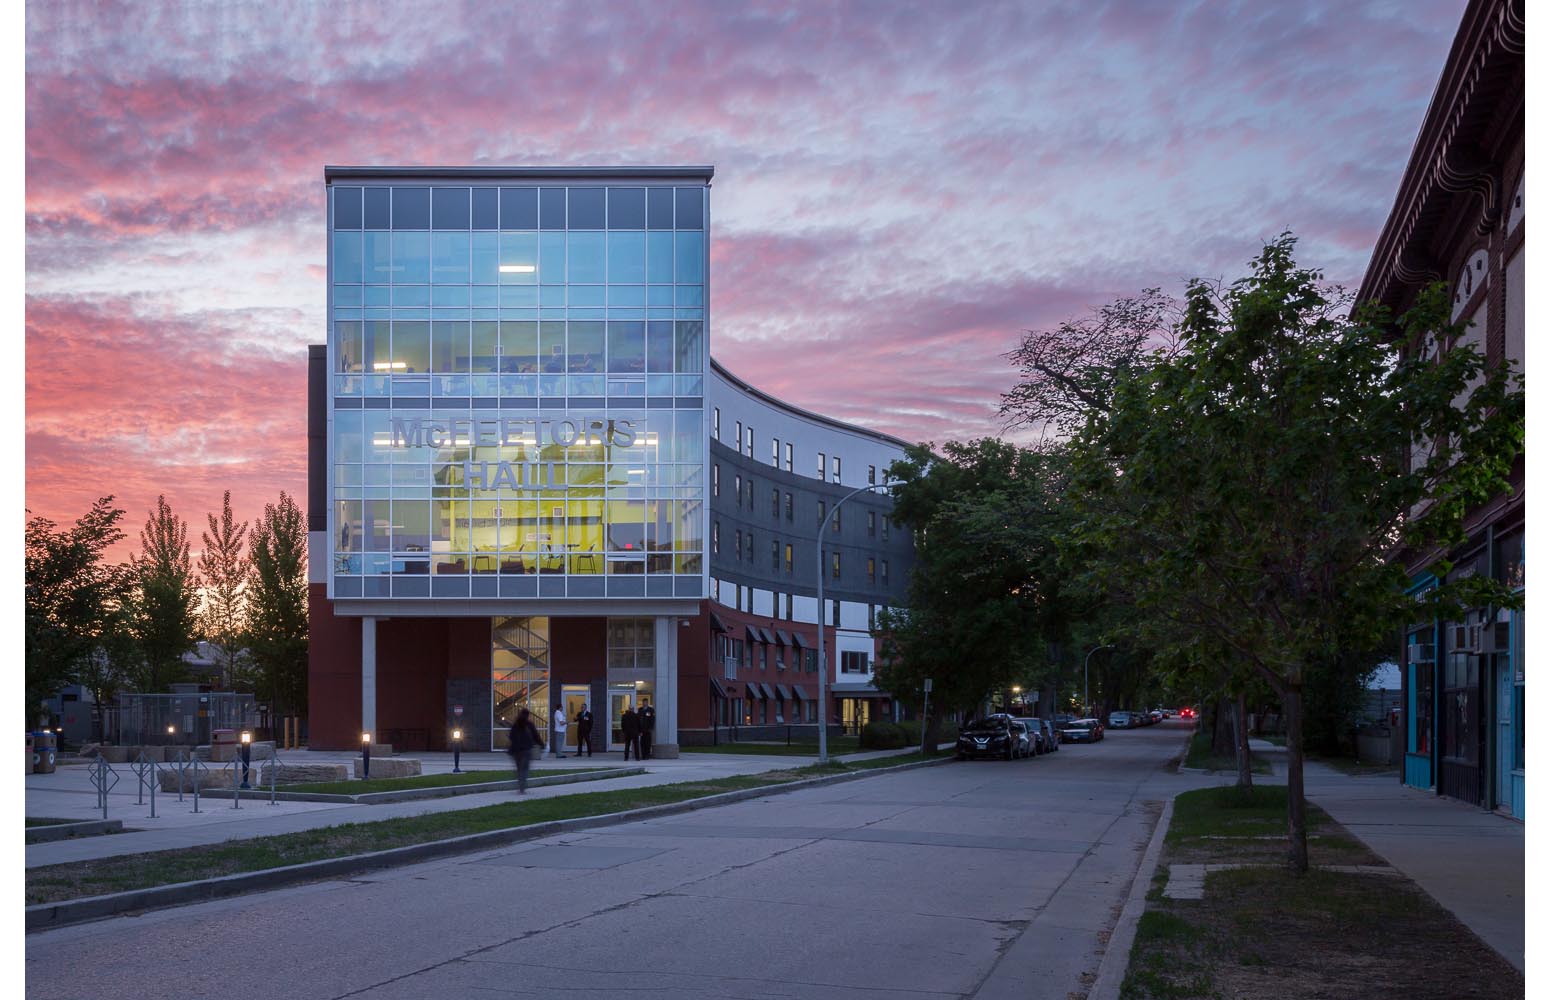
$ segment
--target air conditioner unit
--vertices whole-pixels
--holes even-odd
[[[1417,643],[1406,646],[1407,662],[1411,664],[1426,664],[1435,662],[1435,645],[1430,643]]]

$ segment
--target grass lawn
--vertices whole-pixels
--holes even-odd
[[[898,757],[821,765],[627,790],[576,793],[541,799],[530,799],[466,810],[330,827],[302,832],[227,842],[220,844],[26,869],[26,901],[29,905],[273,868],[491,831],[689,800],[735,790],[770,787],[810,778],[899,765],[922,759],[917,753]]]
[[[1335,768],[1345,773],[1358,776],[1392,774],[1397,775],[1399,768],[1398,764],[1371,763],[1363,762],[1351,757],[1317,755],[1309,754],[1307,759]]]
[[[1285,869],[1285,786],[1266,786],[1246,794],[1232,788],[1207,789],[1179,795],[1158,875],[1141,918],[1121,994],[1122,1000],[1182,1000],[1186,998],[1274,997],[1286,1000],[1387,995],[1391,991],[1419,1000],[1523,995],[1523,980],[1516,970],[1404,877],[1313,870],[1298,878]],[[1383,863],[1316,807],[1308,804],[1310,862],[1314,865],[1379,865]],[[1161,897],[1169,864],[1200,863],[1263,865],[1208,874],[1204,900],[1172,900]]]
[[[515,771],[507,769],[489,769],[455,774],[450,773],[428,774],[397,778],[306,783],[277,786],[277,790],[282,791],[355,795],[369,793],[421,788],[457,786],[515,780]],[[529,777],[534,778],[573,773],[607,770],[607,768],[587,768],[583,769],[551,769],[530,771]]]
[[[1210,749],[1210,734],[1202,730],[1196,732],[1191,739],[1190,745],[1181,766],[1212,771],[1236,772],[1238,764],[1235,756],[1212,756]],[[1269,762],[1262,757],[1251,753],[1251,773],[1268,775],[1272,772]]]

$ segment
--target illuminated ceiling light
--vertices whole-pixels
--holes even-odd
[[[390,362],[374,362],[373,369],[377,371],[398,370],[405,370],[408,363],[400,361],[394,361]]]
[[[529,274],[536,272],[536,266],[529,264],[502,264],[499,268],[500,273]]]

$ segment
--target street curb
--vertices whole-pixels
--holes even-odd
[[[712,806],[729,804],[800,789],[833,784],[951,762],[954,758],[949,754],[938,759],[729,792],[657,806],[504,829],[363,854],[227,876],[71,900],[26,906],[26,932],[57,928],[128,912],[150,910],[282,887],[291,884],[416,863],[450,855],[493,849],[559,834],[681,814]]]
[[[25,844],[44,843],[82,836],[91,836],[121,832],[123,828],[123,820],[96,820],[88,821],[62,823],[26,828]]]
[[[464,785],[437,786],[351,795],[340,793],[274,792],[274,801],[286,801],[355,804],[380,804],[436,798],[443,798],[486,792],[517,790],[517,780],[512,779]],[[530,787],[541,787],[640,775],[646,773],[645,767],[614,768],[529,779]],[[232,799],[233,790],[222,788],[201,790],[201,798]],[[256,786],[244,795],[252,801],[268,801],[271,796]]]
[[[1089,1000],[1117,1000],[1129,966],[1130,955],[1140,917],[1146,908],[1146,897],[1155,874],[1162,845],[1171,822],[1175,799],[1169,798],[1165,803],[1150,842],[1140,864],[1125,905],[1108,941],[1096,979],[1087,996]]]

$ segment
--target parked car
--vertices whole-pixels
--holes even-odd
[[[1097,719],[1075,719],[1062,726],[1060,730],[1061,738],[1066,742],[1082,742],[1091,743],[1103,739],[1103,728]]]
[[[1041,719],[1039,721],[1046,740],[1046,744],[1051,751],[1057,751],[1060,749],[1061,741],[1060,733],[1050,719]]]
[[[1164,714],[1161,709],[1154,709],[1148,714],[1154,724],[1163,720]]]
[[[1027,728],[1033,755],[1039,755],[1049,751],[1038,718],[1018,716],[1013,720]]]
[[[1119,729],[1130,728],[1137,724],[1129,711],[1115,711],[1110,713],[1108,720],[1108,727]]]
[[[974,757],[994,757],[1012,760],[1023,755],[1023,750],[1027,745],[1027,730],[1006,716],[996,716],[972,723],[960,730],[955,752],[959,759]]]

